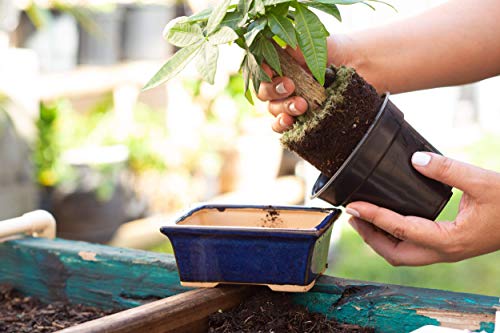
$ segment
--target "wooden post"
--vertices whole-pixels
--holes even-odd
[[[227,286],[211,289],[200,289],[187,292],[124,311],[59,331],[59,333],[96,333],[100,332],[113,333],[143,332],[152,333],[194,333],[207,331],[208,317],[219,310],[228,310],[242,302],[244,298],[250,295],[253,289],[249,287],[239,286]]]

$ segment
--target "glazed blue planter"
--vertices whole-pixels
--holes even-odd
[[[168,236],[173,246],[181,282],[183,286],[204,287],[213,287],[221,283],[267,285],[275,291],[307,291],[314,285],[315,279],[327,268],[327,256],[333,224],[340,214],[340,210],[289,206],[248,206],[226,205],[205,205],[190,211],[176,221],[174,225],[162,227],[161,232]]]

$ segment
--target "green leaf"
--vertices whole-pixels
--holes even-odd
[[[315,1],[311,1],[301,2],[301,3],[309,7],[312,7],[322,11],[333,16],[338,20],[341,22],[342,20],[340,12],[337,6],[334,4],[327,3],[320,0],[313,0]]]
[[[236,30],[238,27],[239,22],[240,24],[241,19],[241,15],[240,13],[235,11],[236,12],[228,12],[220,24],[221,26],[225,26],[229,27],[234,30]]]
[[[265,13],[265,6],[263,0],[254,0],[253,3],[253,5],[250,11],[250,14],[255,15],[253,16],[260,14],[260,15],[264,15]]]
[[[208,8],[192,15],[187,18],[186,22],[192,22],[207,21],[211,14],[213,10],[212,8]]]
[[[291,47],[295,49],[297,45],[297,41],[294,27],[290,20],[284,17],[275,15],[273,12],[268,15],[268,24],[271,31],[275,34]]]
[[[239,14],[241,18],[237,25],[239,26],[237,27],[241,27],[245,25],[248,19],[248,15],[249,13],[250,7],[252,4],[252,0],[239,0],[237,9]]]
[[[249,27],[248,31],[244,36],[246,43],[247,46],[251,46],[257,36],[267,25],[267,19],[263,17],[262,17],[257,20],[253,22],[252,23]]]
[[[290,1],[286,1],[288,2],[284,2],[271,7],[268,7],[267,10],[271,12],[277,16],[281,16],[286,17],[289,11]]]
[[[200,24],[194,23],[188,23],[181,20],[174,22],[176,20],[172,20],[166,27],[164,32],[164,36],[168,42],[174,45],[180,47],[184,47],[196,43],[204,38]]]
[[[247,58],[248,67],[250,71],[251,78],[255,92],[258,92],[261,82],[271,82],[271,78],[264,72],[262,68],[258,63],[256,59],[253,54],[249,52],[248,54],[247,52],[248,57]]]
[[[181,49],[172,56],[153,77],[144,87],[143,90],[150,89],[159,85],[169,80],[180,72],[194,57],[200,50],[201,42],[196,43]]]
[[[208,40],[210,44],[215,45],[224,44],[232,42],[238,38],[238,34],[232,29],[231,28],[226,26],[222,26],[221,28],[212,34],[208,36]]]
[[[196,62],[196,67],[198,72],[202,77],[206,81],[211,84],[213,84],[217,67],[218,51],[218,46],[208,43],[204,43],[197,57]]]
[[[230,4],[231,0],[224,0],[217,6],[216,6],[208,19],[207,25],[206,27],[207,35],[209,35],[216,30],[226,14],[228,8]]]
[[[275,5],[283,3],[290,2],[290,0],[263,0],[263,2],[266,7],[268,6]]]
[[[313,75],[322,86],[324,83],[326,66],[327,62],[327,50],[326,39],[328,33],[318,17],[305,6],[299,3],[294,4],[296,9],[295,18],[298,43],[303,54],[307,65]]]
[[[273,69],[281,76],[283,75],[282,72],[280,64],[279,57],[277,51],[271,41],[270,41],[266,38],[261,38],[260,37],[259,42],[260,49],[265,60],[268,65]]]

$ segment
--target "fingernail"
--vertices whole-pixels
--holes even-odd
[[[358,211],[354,209],[350,208],[346,208],[346,213],[358,218],[360,217],[360,215]]]
[[[431,160],[431,156],[428,154],[420,152],[416,152],[412,155],[412,159],[411,160],[414,165],[420,166],[424,166],[428,165]]]
[[[279,115],[279,123],[282,128],[287,128],[288,126],[284,121],[282,115]]]
[[[295,103],[291,103],[289,106],[289,109],[291,113],[295,115],[299,115],[300,113],[300,111],[296,108]]]
[[[286,94],[287,92],[287,91],[283,83],[284,82],[281,82],[277,85],[276,85],[275,89],[278,94]]]

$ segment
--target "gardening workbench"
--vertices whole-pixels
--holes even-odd
[[[256,287],[226,286],[221,288],[192,290],[180,286],[174,255],[162,254],[59,239],[52,240],[30,237],[0,243],[0,284],[8,284],[28,295],[35,296],[46,302],[65,301],[94,306],[104,309],[129,309],[118,313],[64,330],[64,332],[139,332],[147,327],[148,332],[204,332],[208,316],[220,309],[228,309],[235,306],[249,295],[260,290]],[[500,309],[498,298],[486,296],[348,280],[326,276],[319,278],[314,288],[308,293],[289,294],[294,302],[304,305],[311,311],[322,313],[341,322],[374,327],[377,332],[408,332],[425,325],[439,325],[456,328],[494,332],[495,312]]]

